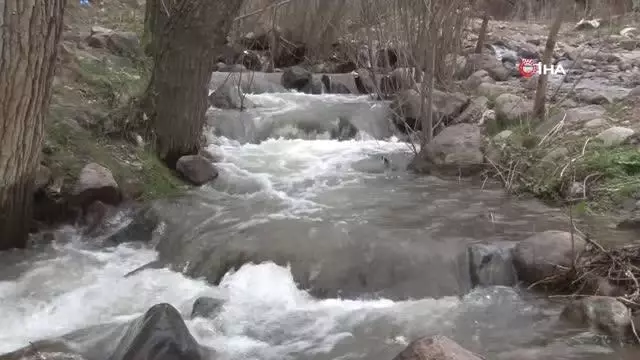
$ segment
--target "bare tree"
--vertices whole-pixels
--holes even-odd
[[[65,0],[0,0],[0,177],[0,250],[26,247],[32,214],[34,182],[43,140],[45,112],[50,100],[50,91],[56,63],[57,49],[62,29]]]
[[[151,79],[142,102],[144,110],[150,121],[155,138],[156,151],[169,167],[173,168],[179,157],[197,152],[208,105],[207,96],[210,79],[216,53],[226,42],[226,38],[236,15],[242,6],[243,0],[148,0],[146,20],[147,35],[145,39],[150,48],[154,63]]]
[[[556,43],[558,34],[563,21],[564,17],[569,10],[570,2],[568,1],[563,1],[551,26],[547,40],[542,60],[542,65],[544,66],[550,63]],[[541,121],[545,120],[546,114],[546,93],[548,81],[548,76],[542,72],[539,77],[535,97],[533,112],[534,117]]]

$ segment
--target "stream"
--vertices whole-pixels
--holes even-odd
[[[562,213],[533,201],[511,199],[495,184],[414,176],[404,170],[414,151],[405,143],[397,140],[386,121],[387,106],[362,96],[342,95],[312,95],[273,92],[246,96],[255,106],[242,113],[232,110],[210,110],[210,150],[223,156],[218,180],[177,199],[156,203],[164,219],[163,226],[150,244],[130,243],[104,248],[70,228],[60,229],[58,240],[46,248],[0,253],[0,354],[26,346],[29,342],[65,336],[91,359],[108,358],[107,350],[122,336],[122,325],[143,314],[148,308],[163,301],[178,308],[199,345],[217,351],[216,359],[241,360],[390,360],[412,340],[419,336],[443,334],[488,359],[579,359],[592,360],[638,359],[639,351],[618,346],[583,328],[576,328],[557,319],[563,305],[516,287],[477,284],[470,274],[469,246],[508,244],[543,230],[566,230],[568,221]],[[195,298],[203,296],[224,299],[225,305],[216,319],[189,318]],[[331,140],[329,134],[337,118],[348,118],[359,131],[355,139],[344,141]],[[126,277],[129,272],[155,260],[166,267],[144,269]]]

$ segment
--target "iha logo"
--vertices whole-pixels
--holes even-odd
[[[521,59],[518,69],[522,77],[526,78],[530,78],[534,75],[549,74],[556,75],[560,74],[562,75],[566,75],[566,71],[561,64],[548,66],[541,63],[532,59]]]

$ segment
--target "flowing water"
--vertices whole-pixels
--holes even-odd
[[[636,359],[639,353],[612,345],[584,329],[575,329],[557,320],[561,307],[521,290],[498,286],[472,289],[466,250],[470,244],[518,241],[537,231],[566,228],[563,214],[533,202],[515,201],[487,184],[413,176],[403,170],[413,151],[404,143],[394,140],[384,122],[384,104],[371,103],[367,98],[331,95],[263,94],[248,97],[259,106],[246,112],[214,111],[219,136],[212,140],[211,149],[224,155],[219,179],[181,199],[158,204],[167,222],[153,245],[123,244],[113,248],[99,248],[70,228],[61,230],[61,240],[44,249],[0,254],[0,353],[9,352],[33,341],[64,336],[96,359],[107,357],[106,351],[116,342],[119,327],[162,301],[180,309],[199,344],[215,350],[220,360],[351,359],[389,360],[416,336],[440,334],[450,336],[465,347],[491,359]],[[195,298],[209,296],[226,300],[222,311],[215,319],[188,318]],[[327,130],[337,117],[348,117],[361,131],[353,141],[328,140]],[[172,268],[149,268],[125,277],[128,272],[158,259]],[[240,128],[220,121],[243,122]],[[231,266],[247,263],[236,271],[227,271]],[[273,137],[258,144],[251,140]]]

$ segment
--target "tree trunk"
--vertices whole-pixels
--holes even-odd
[[[244,0],[176,0],[174,5],[167,9],[160,0],[148,0],[157,3],[152,7],[154,19],[154,32],[152,37],[154,64],[151,80],[146,92],[144,102],[156,139],[155,143],[158,154],[170,168],[174,168],[178,157],[197,152],[208,105],[207,99],[215,49],[225,45],[227,34]],[[157,24],[165,24],[161,28]]]
[[[558,34],[563,21],[563,18],[566,12],[569,11],[569,7],[570,2],[566,1],[561,4],[555,19],[551,26],[547,40],[544,53],[541,61],[543,66],[550,65]],[[543,73],[539,77],[535,97],[533,109],[533,117],[539,121],[544,121],[546,116],[546,93],[548,81],[548,75]]]
[[[65,0],[0,0],[0,177],[0,250],[26,247],[32,216],[34,182],[43,140],[44,126],[44,116],[50,100],[50,90],[55,68],[58,44],[62,29]]]

